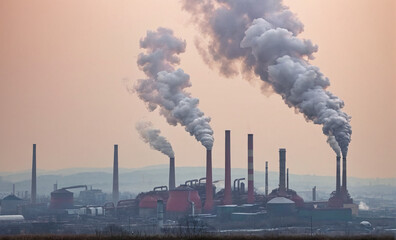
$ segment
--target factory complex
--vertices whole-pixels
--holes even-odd
[[[341,157],[336,157],[336,170],[335,189],[329,197],[328,201],[316,201],[316,186],[312,190],[312,199],[304,199],[295,191],[289,188],[289,170],[286,166],[286,149],[279,148],[279,186],[271,191],[268,187],[268,162],[265,163],[265,192],[260,194],[255,191],[254,178],[254,161],[253,134],[247,135],[247,178],[231,179],[231,131],[225,130],[225,156],[224,189],[216,189],[212,177],[212,149],[206,149],[206,176],[200,179],[191,179],[177,186],[175,176],[175,157],[169,158],[169,182],[150,191],[140,193],[134,199],[120,199],[118,167],[118,145],[114,145],[114,154],[112,200],[108,201],[105,194],[99,189],[93,189],[84,184],[60,188],[55,183],[48,202],[37,202],[36,144],[33,145],[31,191],[29,200],[18,198],[14,193],[1,200],[0,233],[7,234],[34,233],[68,234],[91,234],[103,231],[117,231],[126,233],[143,232],[149,234],[168,233],[198,233],[259,232],[263,234],[300,234],[304,235],[319,234],[333,235],[354,234],[370,234],[375,232],[375,225],[395,227],[396,220],[391,218],[364,218],[359,215],[358,206],[348,193],[347,182],[346,158],[342,158],[342,177],[341,173]],[[75,197],[71,189],[81,189],[79,196]]]

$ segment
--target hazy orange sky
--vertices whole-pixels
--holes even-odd
[[[191,23],[189,14],[181,10],[181,3],[173,0],[57,0],[1,0],[0,7],[0,171],[28,170],[31,166],[32,144],[37,143],[38,169],[54,169],[78,167],[111,167],[113,159],[113,144],[119,144],[119,167],[131,168],[168,163],[167,157],[153,150],[140,140],[134,126],[137,121],[143,119],[152,121],[171,142],[175,151],[177,166],[203,166],[205,162],[205,148],[179,126],[169,126],[157,111],[150,113],[136,95],[127,92],[125,82],[133,83],[144,75],[138,68],[136,62],[139,52],[139,39],[145,36],[147,30],[154,30],[160,26],[173,29],[176,36],[187,40],[187,50],[181,56],[181,68],[191,76],[192,87],[187,90],[200,100],[200,109],[212,118],[211,124],[214,130],[213,167],[224,167],[224,129],[231,129],[232,167],[247,168],[247,133],[254,133],[255,170],[264,170],[264,162],[269,161],[270,170],[278,171],[278,147],[287,148],[287,165],[294,174],[335,175],[335,155],[327,143],[320,126],[305,121],[302,115],[287,107],[277,94],[262,94],[258,82],[248,82],[239,77],[227,80],[204,64],[194,45],[194,37],[199,33]],[[360,177],[396,177],[396,28],[396,1],[392,0],[289,0],[284,1],[305,25],[305,31],[300,37],[308,38],[320,46],[313,63],[332,81],[329,90],[345,101],[345,111],[352,116],[352,139],[348,156],[348,175]]]

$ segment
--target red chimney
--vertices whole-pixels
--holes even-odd
[[[248,197],[247,201],[249,204],[254,203],[254,178],[253,155],[253,134],[248,134]]]
[[[205,212],[211,212],[213,209],[213,194],[212,175],[212,151],[211,149],[207,149],[207,153],[206,158],[207,162],[206,163],[206,197],[204,209]]]
[[[231,171],[230,142],[230,130],[226,130],[225,133],[225,186],[224,195],[223,204],[226,205],[232,204],[231,185]]]

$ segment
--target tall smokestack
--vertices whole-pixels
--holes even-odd
[[[32,174],[31,197],[31,203],[34,204],[36,203],[37,188],[36,175],[36,144],[33,144],[33,149],[32,166]]]
[[[314,186],[312,190],[312,201],[316,201],[316,186]]]
[[[13,184],[13,190],[12,195],[16,196],[15,195],[15,184]]]
[[[280,173],[279,178],[280,176],[279,183],[279,194],[286,195],[285,180],[285,175],[286,157],[286,149],[282,148],[280,148],[279,151],[279,168],[280,166],[279,173]]]
[[[268,161],[266,161],[265,164],[265,195],[268,196]]]
[[[254,203],[254,176],[253,157],[253,134],[248,134],[248,197],[247,201],[249,204]]]
[[[117,205],[119,198],[119,183],[118,166],[118,146],[116,143],[114,146],[114,156],[113,173],[113,191],[112,193],[113,197],[113,201],[114,205]]]
[[[340,156],[337,156],[336,159],[336,194],[339,195],[340,193]]]
[[[343,156],[343,168],[342,172],[343,170],[342,181],[342,190],[343,192],[347,192],[347,164],[346,162],[347,160],[345,156]]]
[[[211,212],[213,209],[213,195],[212,176],[212,151],[211,149],[207,149],[206,153],[206,161],[207,159],[206,166],[206,197],[204,209],[205,212]]]
[[[172,157],[170,158],[169,173],[169,190],[171,190],[175,189],[175,161],[174,157]]]
[[[289,190],[289,168],[287,168],[287,176],[286,174],[287,178],[287,185],[286,190]]]
[[[225,133],[225,186],[224,195],[223,204],[228,205],[228,204],[232,204],[231,185],[231,167],[230,138],[230,130],[226,130]]]

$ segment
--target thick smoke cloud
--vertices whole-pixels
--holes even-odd
[[[307,121],[311,121],[322,126],[323,133],[328,137],[328,142],[337,154],[340,148],[342,155],[346,156],[351,137],[350,117],[342,111],[345,103],[326,89],[330,84],[329,79],[324,76],[317,67],[310,65],[309,61],[317,50],[317,46],[309,40],[297,38],[298,34],[303,31],[303,25],[289,9],[283,5],[281,0],[183,0],[183,8],[192,14],[193,21],[197,23],[205,39],[196,41],[198,49],[209,65],[217,65],[221,73],[227,77],[239,73],[238,64],[242,67],[241,71],[247,75],[255,74],[281,96],[287,105],[295,108],[304,115]]]
[[[150,147],[161,152],[171,158],[175,157],[174,156],[174,152],[171,145],[168,140],[164,137],[160,135],[161,131],[159,129],[155,129],[153,128],[153,124],[150,122],[142,122],[144,121],[136,123],[136,128],[138,132],[139,132],[140,136],[144,142],[149,143]]]
[[[164,116],[169,124],[174,125],[180,124],[185,127],[185,130],[195,137],[199,141],[208,149],[211,149],[213,145],[213,131],[209,124],[211,118],[204,116],[203,112],[198,108],[199,99],[193,97],[183,89],[191,86],[190,77],[180,68],[176,70],[174,68],[180,61],[178,54],[185,52],[186,42],[174,36],[171,30],[163,28],[159,28],[156,32],[148,31],[146,37],[140,41],[140,47],[146,49],[146,53],[141,53],[138,58],[138,65],[147,75],[148,79],[140,79],[134,87],[140,99],[146,102],[147,106],[150,111],[154,111],[158,106],[160,110],[160,114]]]

